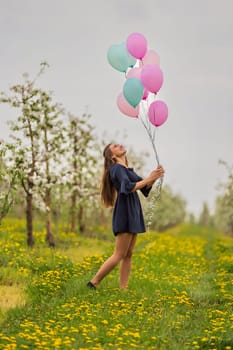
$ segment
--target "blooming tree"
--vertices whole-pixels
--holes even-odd
[[[73,233],[76,229],[77,221],[79,226],[79,231],[82,232],[85,230],[85,222],[84,218],[85,214],[85,210],[96,195],[99,194],[99,179],[96,175],[98,170],[97,163],[98,165],[98,147],[93,132],[93,126],[88,122],[91,116],[87,114],[83,114],[80,118],[69,115],[69,123],[67,129],[67,143],[69,146],[66,151],[67,169],[67,182],[69,190],[68,193],[70,204],[70,228]]]
[[[52,232],[52,219],[51,215],[52,205],[52,192],[55,185],[61,181],[62,172],[61,168],[61,164],[63,160],[63,155],[65,150],[64,141],[64,125],[60,117],[64,114],[63,108],[58,104],[53,102],[51,95],[42,90],[39,90],[39,103],[38,107],[40,112],[40,117],[37,124],[37,130],[39,137],[37,166],[34,175],[34,183],[36,186],[37,198],[39,202],[41,198],[41,207],[44,211],[46,216],[46,240],[50,246],[55,246],[54,236]]]
[[[233,167],[230,167],[226,162],[222,161],[219,163],[223,164],[228,172],[228,177],[227,181],[223,184],[222,183],[220,187],[222,190],[222,194],[219,195],[216,199],[215,217],[214,218],[216,226],[231,236],[233,236]]]
[[[7,147],[10,153],[8,161],[13,164],[14,167],[20,169],[22,175],[21,184],[25,193],[26,205],[27,242],[29,246],[34,246],[33,225],[33,200],[34,178],[36,170],[39,149],[38,147],[39,135],[37,126],[40,118],[39,99],[39,90],[34,87],[34,81],[29,81],[27,75],[24,75],[25,81],[21,84],[14,85],[10,89],[10,94],[2,93],[1,94],[0,102],[7,103],[14,108],[20,113],[15,121],[11,121],[10,125],[13,132],[12,143],[8,143]],[[43,66],[41,72],[44,68]]]
[[[24,75],[24,83],[11,86],[10,94],[1,93],[0,102],[7,103],[18,110],[19,114],[16,120],[11,122],[12,142],[7,144],[8,151],[8,163],[20,171],[21,177],[21,184],[25,193],[26,205],[27,241],[29,246],[34,246],[33,225],[33,206],[35,206],[35,199],[41,201],[46,212],[46,239],[50,246],[54,246],[54,239],[51,230],[51,218],[50,214],[51,208],[51,190],[53,185],[58,181],[58,177],[55,173],[57,169],[56,165],[61,156],[62,150],[62,142],[63,138],[61,121],[58,120],[62,110],[60,106],[53,103],[51,96],[41,89],[35,87],[36,79],[32,80],[28,80],[28,75]],[[42,74],[47,64],[43,62],[38,77]]]
[[[5,160],[6,154],[8,150],[6,145],[1,141],[0,142],[0,225],[2,220],[5,216],[6,216],[13,205],[16,199],[17,185],[20,178],[20,172],[18,168],[13,165],[13,168],[9,163],[7,167]]]

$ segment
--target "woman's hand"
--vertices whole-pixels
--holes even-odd
[[[154,184],[156,180],[163,176],[165,171],[161,165],[159,165],[156,169],[152,171],[150,175],[146,178],[145,179],[138,182],[136,184],[132,191],[132,192],[142,188],[145,186],[150,187]]]
[[[149,176],[154,183],[157,179],[158,179],[163,176],[165,171],[164,170],[162,166],[160,165],[154,170],[153,170]]]

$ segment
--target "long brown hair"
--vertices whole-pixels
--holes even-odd
[[[116,162],[112,159],[112,153],[110,149],[111,143],[105,147],[103,152],[104,160],[104,168],[102,177],[101,190],[101,198],[103,203],[106,207],[110,207],[114,205],[116,195],[116,191],[111,180],[110,175],[110,170],[111,166]]]

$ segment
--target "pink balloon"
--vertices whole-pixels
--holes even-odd
[[[157,93],[160,89],[163,83],[163,74],[159,66],[157,65],[150,64],[148,65],[143,66],[141,75],[141,79],[142,83],[146,89],[150,91],[150,92]]]
[[[149,91],[148,90],[144,88],[144,93],[142,99],[145,100],[146,100],[149,94]]]
[[[167,120],[168,114],[168,108],[166,104],[162,101],[159,100],[155,101],[150,104],[148,114],[150,122],[155,126],[161,126]]]
[[[127,74],[127,79],[130,78],[136,78],[140,80],[141,76],[141,68],[135,67],[131,69],[130,69]]]
[[[150,64],[155,64],[159,65],[160,63],[160,58],[157,53],[153,50],[148,50],[142,60],[143,65]]]
[[[134,108],[135,107],[131,106],[125,98],[122,92],[118,95],[117,100],[117,105],[120,111],[124,114],[131,117],[138,118],[139,112],[139,105]]]
[[[142,34],[138,33],[133,33],[129,35],[126,41],[126,46],[128,50],[129,53],[134,57],[138,59],[142,59],[146,53],[147,49],[147,41],[145,37]]]

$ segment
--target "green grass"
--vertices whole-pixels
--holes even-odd
[[[128,291],[118,290],[118,268],[105,278],[97,291],[87,289],[86,282],[91,278],[105,258],[110,254],[113,247],[112,236],[109,242],[103,242],[70,234],[59,233],[59,243],[57,249],[51,250],[44,245],[40,232],[37,232],[37,246],[31,251],[25,247],[23,230],[17,228],[17,221],[11,221],[1,228],[0,237],[0,293],[5,287],[5,294],[10,293],[6,288],[14,288],[20,297],[5,307],[0,304],[1,311],[0,338],[0,349],[8,350],[13,349],[95,349],[153,349],[175,350],[198,349],[233,349],[233,240],[215,232],[199,227],[184,225],[161,234],[149,233],[139,236],[133,260],[133,267]]]

